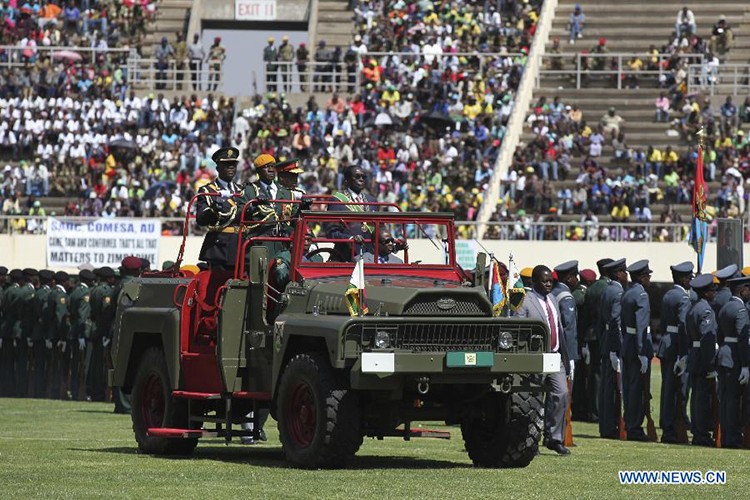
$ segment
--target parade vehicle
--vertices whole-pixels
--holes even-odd
[[[259,410],[269,409],[277,424],[285,458],[296,467],[311,468],[341,467],[351,460],[366,437],[450,437],[445,431],[430,431],[412,423],[434,421],[460,426],[467,452],[475,465],[486,467],[526,467],[536,455],[542,426],[543,374],[560,370],[560,355],[551,351],[547,325],[533,320],[495,317],[485,286],[486,254],[478,255],[476,273],[466,273],[456,262],[453,214],[401,212],[382,204],[371,211],[330,208],[343,202],[318,200],[314,210],[299,210],[291,224],[292,236],[244,237],[250,224],[241,217],[236,262],[233,271],[206,269],[192,277],[182,277],[178,271],[183,249],[173,269],[127,282],[119,296],[110,384],[131,395],[133,428],[140,451],[152,454],[191,454],[200,438],[221,437],[228,443],[239,436],[259,436]],[[367,253],[382,255],[378,236],[385,229],[401,241],[401,258],[355,263]],[[358,229],[370,238],[332,238],[330,229]],[[287,258],[269,258],[267,242],[287,246]],[[408,243],[418,239],[424,240],[418,255],[411,255]],[[355,267],[364,274],[358,286],[353,285]]]

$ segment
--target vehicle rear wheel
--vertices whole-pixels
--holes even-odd
[[[507,395],[492,393],[485,396],[470,409],[461,426],[466,449],[475,466],[495,468],[504,468],[527,467],[537,453],[543,425],[543,394],[520,392]]]
[[[335,468],[344,466],[355,454],[362,444],[361,415],[356,393],[347,387],[346,383],[338,380],[326,357],[318,353],[307,353],[294,356],[286,366],[280,382],[277,403],[278,428],[283,449],[287,460],[296,466],[307,468]]]
[[[153,437],[147,435],[147,429],[152,428],[187,428],[188,424],[187,406],[185,402],[172,398],[166,362],[162,350],[153,346],[145,351],[136,374],[131,397],[133,430],[140,449],[144,453],[160,455],[190,455],[197,444],[197,438],[182,439]]]

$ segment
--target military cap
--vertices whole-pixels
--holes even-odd
[[[742,276],[750,276],[750,266],[746,266],[748,267],[744,267],[741,271]]]
[[[169,260],[165,260],[162,265],[162,270],[166,270],[171,269],[174,265],[174,261]]]
[[[36,269],[30,268],[24,268],[22,272],[25,276],[29,277],[33,277],[38,276],[38,272]]]
[[[603,270],[610,272],[615,272],[627,269],[626,268],[626,258],[622,258],[617,260],[613,260],[609,263],[603,266]]]
[[[91,280],[91,281],[95,280],[96,276],[95,275],[92,271],[87,269],[84,269],[79,272],[79,279],[84,280]]]
[[[6,267],[2,266],[0,266],[0,276],[4,276],[8,274],[8,270]]]
[[[264,168],[276,164],[276,160],[271,154],[263,153],[256,157],[253,163],[255,168]]]
[[[151,264],[149,260],[145,258],[140,258],[140,263],[141,261],[140,268],[146,270],[150,269]]]
[[[533,269],[530,267],[525,267],[519,273],[521,277],[527,278],[531,278],[532,276]]]
[[[78,268],[79,271],[86,270],[92,271],[96,268],[93,265],[87,262],[79,265]]]
[[[649,267],[649,261],[645,259],[637,261],[626,268],[627,272],[632,275],[636,275],[651,274],[652,270]]]
[[[717,278],[721,280],[731,278],[736,274],[738,270],[738,266],[735,264],[731,264],[715,272],[714,274]]]
[[[23,272],[19,269],[14,269],[9,272],[9,274],[10,278],[15,280],[22,279],[23,277]]]
[[[742,277],[738,277],[732,278],[727,280],[727,284],[731,287],[743,286],[750,285],[750,277],[744,276]]]
[[[604,258],[597,261],[597,267],[600,272],[601,273],[607,265],[613,262],[613,259],[609,258]]]
[[[124,269],[135,270],[139,270],[142,264],[140,258],[133,256],[127,256],[121,261],[121,265]]]
[[[54,277],[57,283],[61,283],[69,280],[70,278],[69,274],[63,271],[59,271],[55,273]]]
[[[674,273],[679,274],[692,274],[693,270],[693,262],[687,261],[682,263],[670,266],[670,270]]]
[[[559,275],[557,276],[567,274],[574,271],[577,271],[578,265],[578,260],[572,260],[560,264],[553,269]]]
[[[596,272],[591,269],[584,269],[579,272],[579,273],[581,280],[588,281],[595,281],[596,279]]]
[[[54,279],[55,273],[52,271],[48,269],[44,269],[39,271],[39,277],[43,280],[50,280]]]
[[[690,281],[690,285],[692,289],[698,290],[706,288],[713,285],[713,276],[710,274],[700,274],[694,278]]]
[[[96,269],[94,272],[96,275],[102,278],[110,278],[115,276],[114,270],[110,267],[107,266]]]
[[[276,164],[276,168],[278,172],[283,173],[300,174],[305,171],[299,167],[299,159],[294,158],[280,162]]]
[[[219,148],[212,156],[212,160],[219,166],[223,164],[231,163],[235,163],[239,161],[239,150],[233,147]]]

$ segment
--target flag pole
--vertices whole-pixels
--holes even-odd
[[[696,133],[698,140],[698,157],[696,160],[696,171],[694,175],[694,183],[697,182],[698,166],[700,164],[702,169],[703,162],[704,130],[702,125]],[[703,256],[701,250],[696,253],[696,264],[697,274],[700,274],[702,269],[702,262]],[[701,221],[696,220],[700,214],[696,213],[697,205],[697,201],[694,194],[693,204],[694,218],[694,225],[696,230]],[[698,187],[694,185],[694,191],[695,193]],[[704,239],[707,235],[703,235]],[[703,178],[702,172],[701,177]]]

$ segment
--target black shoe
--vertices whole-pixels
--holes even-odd
[[[557,441],[551,441],[545,446],[549,449],[553,451],[562,456],[570,454],[570,450],[564,446],[561,442]]]
[[[711,438],[693,438],[692,443],[692,445],[697,446],[715,447],[715,441]]]
[[[676,437],[670,436],[662,436],[661,443],[668,444],[678,444],[678,441]]]
[[[619,440],[619,433],[614,433],[612,434],[601,434],[600,436],[602,439],[606,439]]]
[[[547,448],[549,441],[547,437],[543,437],[542,444],[545,448],[546,446]]]
[[[262,429],[260,429],[258,435],[259,433],[259,441],[266,442],[267,440],[266,434],[264,430]]]

